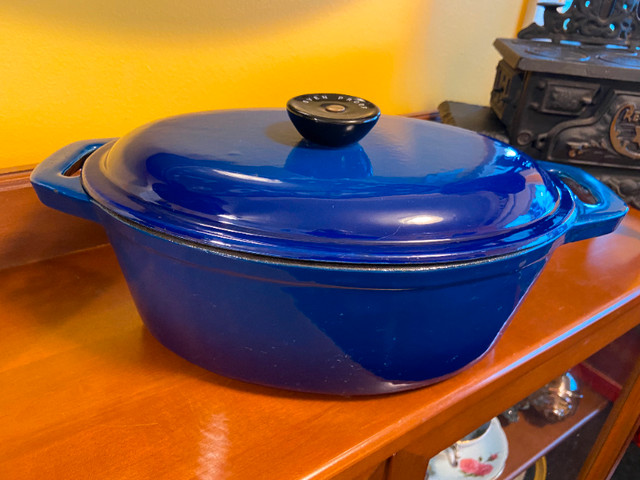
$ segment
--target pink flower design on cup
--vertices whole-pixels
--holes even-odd
[[[465,458],[459,461],[459,467],[461,471],[468,475],[476,477],[480,477],[484,476],[488,474],[493,470],[493,466],[487,463],[483,463],[477,460],[469,458]]]

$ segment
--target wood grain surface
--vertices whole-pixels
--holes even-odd
[[[476,365],[446,381],[416,391],[379,397],[345,398],[294,393],[233,381],[190,364],[161,346],[142,325],[110,246],[102,246],[0,270],[0,462],[0,479],[86,478],[97,479],[296,479],[361,478],[374,471],[374,477],[402,478],[403,456],[420,465],[420,456],[428,458],[640,323],[640,214],[632,211],[615,234],[559,247],[494,349]],[[36,220],[28,216],[17,223],[17,229]],[[379,465],[400,451],[385,467]]]

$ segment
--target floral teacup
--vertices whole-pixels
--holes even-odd
[[[499,476],[504,468],[508,451],[508,446],[506,438],[498,419],[494,418],[489,422],[440,453],[430,461],[426,479],[432,480],[459,480],[473,478],[494,479]]]

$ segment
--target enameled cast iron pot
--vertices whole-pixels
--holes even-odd
[[[507,145],[468,131],[420,120],[385,115],[362,141],[345,145],[372,127],[380,114],[374,105],[360,99],[333,94],[293,98],[287,108],[297,127],[315,142],[331,143],[325,146],[303,139],[281,109],[222,111],[178,116],[146,125],[119,139],[78,142],[64,148],[36,167],[31,180],[42,202],[56,209],[101,223],[106,229],[144,323],[161,343],[190,361],[231,378],[289,389],[345,395],[388,393],[423,386],[455,373],[481,357],[491,347],[556,247],[562,244],[612,232],[626,212],[626,205],[601,183],[576,168],[534,161]],[[81,176],[69,175],[82,166]]]

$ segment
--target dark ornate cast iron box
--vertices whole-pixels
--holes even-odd
[[[516,39],[497,39],[494,44],[502,56],[491,95],[491,108],[505,125],[510,143],[536,158],[578,164],[607,183],[636,208],[640,208],[640,0],[574,0],[564,12],[557,11],[562,2],[544,2],[544,25],[533,24],[521,31]]]

